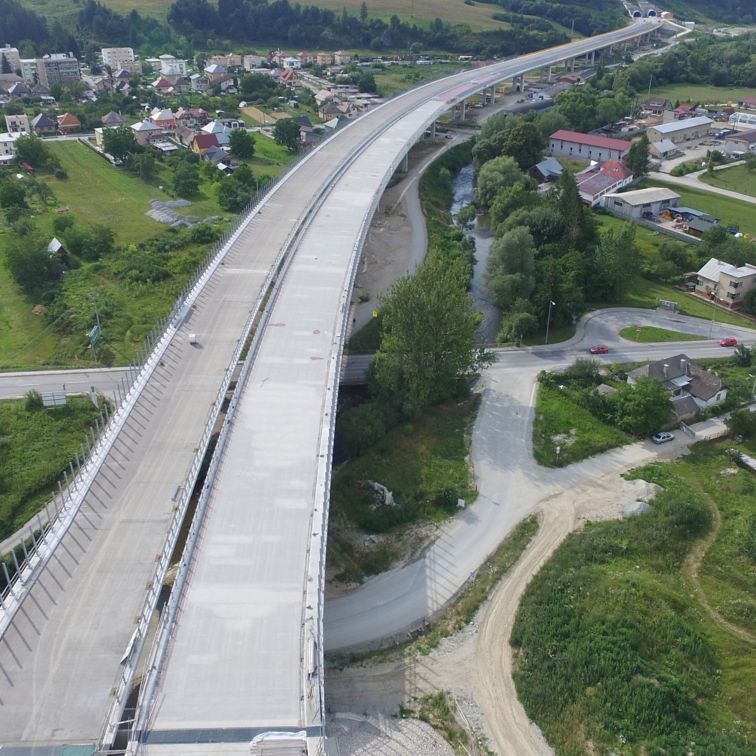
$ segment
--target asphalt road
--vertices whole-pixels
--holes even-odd
[[[752,204],[756,204],[756,197],[720,188],[706,183],[698,179],[699,171],[695,175],[677,176],[655,172],[650,172],[647,177],[653,180],[662,181],[666,183],[709,192],[714,194]]]
[[[53,391],[61,391],[69,395],[89,393],[92,388],[97,392],[113,398],[119,384],[123,392],[122,380],[128,375],[126,369],[121,367],[96,369],[36,371],[0,373],[0,399],[5,399],[22,397],[30,390],[36,390],[40,392]]]
[[[605,343],[611,352],[596,358],[603,363],[654,360],[683,352],[692,358],[722,356],[732,351],[717,345],[721,335],[734,335],[749,345],[756,343],[756,331],[729,326],[712,326],[711,322],[665,312],[619,308],[593,313],[580,322],[576,336],[568,342],[549,346],[498,351],[496,363],[484,371],[478,388],[483,399],[472,437],[472,457],[479,496],[474,503],[441,528],[438,538],[417,561],[372,578],[355,591],[326,601],[324,636],[327,651],[373,644],[383,639],[402,635],[442,608],[519,521],[536,510],[546,498],[564,490],[584,485],[613,471],[618,473],[652,458],[670,456],[689,440],[680,433],[674,442],[658,448],[649,441],[636,443],[561,469],[549,470],[536,465],[530,449],[537,372],[566,366],[579,357],[587,357],[590,344]],[[651,325],[708,337],[710,329],[715,340],[677,342],[664,344],[636,344],[620,338],[617,331],[628,325]]]

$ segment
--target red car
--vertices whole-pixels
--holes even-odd
[[[719,340],[719,345],[725,347],[733,347],[737,346],[737,339],[731,336],[729,337],[725,337]]]
[[[609,352],[609,348],[605,345],[595,345],[590,347],[589,352],[592,354],[605,354]]]

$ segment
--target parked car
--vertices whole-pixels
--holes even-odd
[[[657,445],[665,443],[674,440],[675,437],[673,433],[669,432],[660,432],[652,435],[652,441]]]
[[[590,354],[605,354],[609,352],[609,348],[605,345],[594,345],[589,348]]]
[[[731,336],[729,337],[725,337],[720,340],[719,345],[725,347],[733,347],[737,346],[737,339]]]

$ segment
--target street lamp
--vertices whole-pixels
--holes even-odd
[[[549,343],[548,342],[549,332],[551,313],[552,306],[554,306],[557,304],[553,300],[549,299],[549,305],[547,319],[545,339],[545,344]]]

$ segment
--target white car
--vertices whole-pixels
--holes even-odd
[[[652,435],[652,441],[657,445],[665,443],[674,440],[675,437],[673,433],[669,432],[660,432]]]

